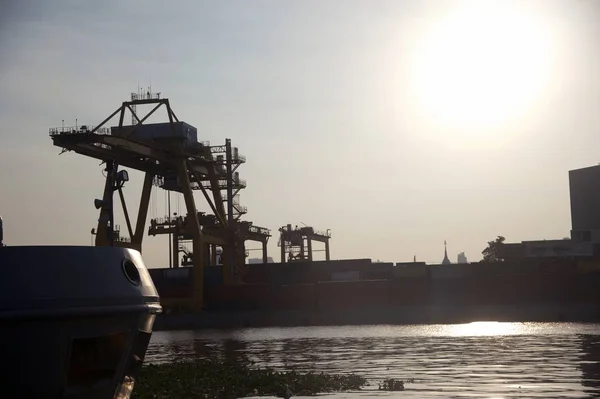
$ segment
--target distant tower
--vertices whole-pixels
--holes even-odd
[[[460,252],[457,257],[457,263],[463,264],[468,262],[467,258],[464,252]]]
[[[416,263],[416,253],[413,258],[413,263]]]
[[[443,265],[451,264],[450,260],[449,259],[447,253],[447,244],[445,240],[444,242],[444,258],[442,262]]]

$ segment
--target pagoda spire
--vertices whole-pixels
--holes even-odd
[[[447,252],[447,243],[445,239],[444,244],[444,258],[442,262],[442,264],[451,264],[451,263],[448,257]]]

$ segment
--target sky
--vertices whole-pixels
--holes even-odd
[[[310,0],[294,1],[105,1],[101,2],[10,0],[0,9],[0,207],[7,245],[88,245],[99,215],[92,202],[104,191],[100,161],[72,153],[61,154],[48,135],[49,128],[63,125],[98,124],[142,85],[169,98],[178,118],[197,127],[200,140],[222,145],[228,137],[248,161],[238,170],[249,186],[241,192],[241,203],[250,210],[244,218],[273,231],[268,254],[279,260],[277,228],[288,223],[330,230],[332,259],[363,258],[395,262],[416,260],[440,263],[446,239],[451,261],[463,250],[471,261],[478,261],[487,242],[502,234],[509,242],[567,237],[570,230],[568,170],[600,163],[600,24],[600,2],[588,0],[490,1],[445,0],[401,1]],[[167,237],[145,237],[143,252],[149,267],[168,266]],[[131,180],[124,189],[131,213],[136,212],[143,175],[130,170]],[[149,217],[166,216],[165,191],[154,189]],[[172,211],[183,211],[183,199],[172,193]],[[199,209],[209,210],[200,193],[195,193]]]

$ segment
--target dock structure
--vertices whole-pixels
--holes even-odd
[[[193,294],[191,298],[181,298],[182,303],[186,301],[195,309],[203,306],[204,268],[216,264],[216,256],[220,251],[224,284],[238,283],[245,270],[245,240],[262,242],[263,259],[267,258],[266,248],[270,230],[239,220],[248,210],[239,204],[239,191],[246,187],[246,182],[239,178],[238,167],[246,161],[227,138],[224,145],[212,146],[207,142],[198,141],[197,128],[179,120],[172,109],[169,99],[149,91],[132,93],[130,101],[125,101],[98,125],[52,128],[49,132],[54,145],[61,148],[63,152],[70,151],[103,161],[106,179],[102,198],[93,201],[100,214],[95,232],[95,245],[128,247],[141,252],[152,187],[183,193],[186,215],[168,215],[164,218],[152,220],[148,231],[150,235],[169,234],[171,250],[170,261],[171,267],[179,267],[182,254],[187,264],[193,266]],[[130,177],[125,168],[141,171],[145,175],[137,216],[131,219],[122,189]],[[114,220],[115,192],[118,196],[125,219],[128,236],[123,237]],[[213,214],[199,213],[193,192],[200,191]],[[161,108],[167,112],[162,123],[146,123],[150,117],[156,118],[157,112]],[[144,106],[151,108],[144,116],[137,111]],[[131,125],[124,124],[127,113],[131,115]],[[118,125],[109,125],[114,118],[118,118]],[[184,242],[191,242],[191,250],[184,246]]]
[[[293,229],[291,224],[287,224],[279,229],[280,237],[278,244],[281,249],[281,262],[307,261],[312,262],[314,252],[320,251],[314,249],[312,245],[313,241],[321,242],[325,244],[324,253],[325,251],[325,260],[330,261],[330,251],[329,242],[331,235],[329,229],[323,232],[315,230],[313,227],[307,226],[297,227],[296,225]]]

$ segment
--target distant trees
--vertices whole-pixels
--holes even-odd
[[[483,258],[482,262],[495,262],[502,261],[501,252],[501,248],[505,240],[505,236],[499,236],[493,241],[488,241],[488,245],[482,252]]]

